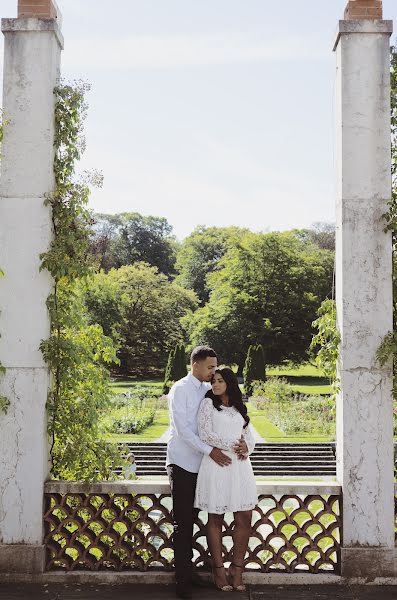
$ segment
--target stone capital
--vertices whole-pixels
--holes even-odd
[[[19,32],[23,32],[28,33],[32,32],[47,33],[53,32],[58,42],[61,49],[63,50],[64,46],[64,40],[59,23],[56,19],[32,18],[3,18],[1,21],[1,29],[4,34],[12,32],[14,33]]]
[[[341,36],[347,34],[385,34],[389,36],[393,33],[393,20],[340,20],[336,33],[336,37],[333,49],[335,51],[339,43]]]

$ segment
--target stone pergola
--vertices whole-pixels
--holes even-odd
[[[391,196],[390,103],[389,49],[393,23],[382,18],[382,2],[378,0],[350,0],[339,24],[335,45],[337,80],[336,98],[337,182],[336,291],[338,323],[341,335],[340,358],[341,391],[337,401],[337,484],[342,500],[339,577],[395,577],[392,387],[392,362],[381,368],[374,355],[383,338],[392,328],[392,251],[391,234],[384,231],[384,214]],[[7,275],[0,282],[0,360],[7,370],[0,382],[0,392],[10,399],[11,405],[6,415],[0,414],[0,574],[44,573],[46,567],[43,516],[43,492],[63,494],[74,489],[72,484],[46,483],[49,475],[49,462],[45,404],[50,381],[49,372],[39,349],[40,341],[49,337],[49,320],[45,302],[53,284],[48,273],[39,271],[40,253],[47,250],[52,234],[50,207],[44,207],[43,198],[54,189],[53,161],[54,151],[54,88],[60,73],[60,60],[63,43],[59,10],[53,0],[18,0],[18,18],[1,20],[5,39],[3,108],[8,124],[4,132],[0,187],[0,265]],[[167,493],[168,484],[132,483],[128,486],[106,484],[106,494],[112,489],[122,493]],[[273,493],[291,495],[333,493],[331,487],[279,484]]]

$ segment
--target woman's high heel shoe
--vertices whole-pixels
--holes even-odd
[[[224,565],[220,565],[222,566],[213,566],[212,569],[213,581],[215,586],[217,590],[224,592],[229,592],[233,591],[233,586],[228,584],[229,585],[219,586],[217,585],[215,580],[214,569],[217,569],[224,568]]]
[[[235,586],[233,585],[233,581],[234,569],[238,568],[239,569],[244,570],[244,566],[235,564],[236,563],[231,563],[229,569],[229,576],[230,576],[229,580],[231,584],[233,589],[240,592],[245,592],[247,587],[243,584],[242,584]],[[231,571],[232,566],[233,568],[233,574]]]

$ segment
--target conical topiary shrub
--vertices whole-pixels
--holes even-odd
[[[186,354],[185,346],[181,343],[176,346],[174,369],[174,382],[186,376],[187,375]]]
[[[265,366],[265,357],[262,345],[258,344],[259,345],[252,345],[249,347],[243,371],[245,392],[247,396],[252,396],[253,390],[253,381],[266,381]]]
[[[173,366],[175,357],[176,347],[172,349],[171,349],[169,353],[168,359],[165,371],[163,389],[163,393],[166,394],[169,392],[170,387],[173,380]]]
[[[253,381],[266,381],[266,374],[265,355],[263,347],[260,343],[255,348],[254,358],[253,365]]]
[[[178,343],[174,348],[170,350],[169,354],[164,378],[163,391],[164,395],[168,393],[170,388],[174,382],[182,378],[187,375],[186,358],[186,354],[185,347],[182,343]]]

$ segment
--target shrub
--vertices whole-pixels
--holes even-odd
[[[110,430],[112,433],[125,434],[132,434],[139,433],[145,429],[154,422],[155,414],[155,410],[146,414],[139,414],[130,416],[126,415],[117,417],[114,417],[110,426]]]
[[[104,419],[107,429],[112,433],[137,433],[141,432],[154,422],[158,406],[158,402],[157,398],[148,398],[145,391],[145,396],[137,394],[136,387],[133,391],[113,396],[112,403],[112,410]]]
[[[256,397],[251,400],[257,408],[264,411],[264,415],[277,427],[286,434],[321,434],[330,435],[335,433],[335,418],[336,414],[335,403],[335,399],[331,396],[324,396],[318,395],[306,396],[302,395],[298,396],[293,395],[288,401],[283,401],[271,400],[263,396]]]
[[[243,371],[245,392],[247,396],[252,396],[253,392],[253,382],[263,382],[266,380],[265,369],[265,359],[263,347],[260,345],[252,345],[249,347]]]
[[[294,395],[294,392],[291,386],[285,378],[273,377],[264,382],[256,381],[252,382],[253,394],[251,401],[260,411],[266,404],[274,402],[277,403],[282,403],[293,399]]]
[[[186,353],[185,346],[181,343],[179,343],[170,351],[166,368],[165,372],[163,390],[164,394],[167,394],[174,381],[177,381],[187,375],[186,358]]]

